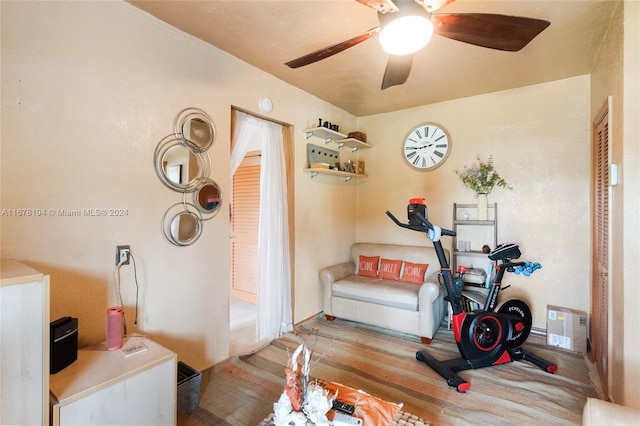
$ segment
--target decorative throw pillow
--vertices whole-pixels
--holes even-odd
[[[429,264],[420,264],[405,262],[404,267],[404,271],[402,276],[401,281],[413,283],[417,284],[421,284],[424,282],[425,274],[428,268]]]
[[[382,279],[399,280],[401,271],[402,264],[402,260],[391,260],[382,258],[380,261],[380,265],[378,277]]]
[[[371,257],[359,255],[358,275],[362,276],[373,277],[378,277],[378,268],[379,256],[375,256]]]

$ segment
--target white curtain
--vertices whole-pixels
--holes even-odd
[[[232,179],[246,153],[253,147],[252,142],[258,141],[261,152],[261,176],[260,189],[261,193],[258,245],[258,324],[257,331],[259,340],[272,340],[292,329],[291,292],[286,171],[284,153],[283,126],[234,110],[235,120],[231,157],[231,175]]]

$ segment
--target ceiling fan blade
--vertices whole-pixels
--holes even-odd
[[[432,16],[435,34],[463,42],[492,49],[515,52],[520,50],[551,24],[547,21],[531,18],[492,14],[470,13],[462,14],[440,14]]]
[[[385,71],[381,88],[381,90],[397,85],[401,85],[406,82],[410,73],[412,66],[413,54],[400,56],[390,55],[388,61]]]
[[[342,42],[318,50],[298,58],[290,61],[284,64],[292,68],[296,68],[307,65],[332,56],[371,38],[379,33],[381,27],[375,27],[365,33]]]

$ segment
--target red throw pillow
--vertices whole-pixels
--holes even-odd
[[[378,275],[378,268],[379,256],[370,257],[359,255],[358,275],[363,276],[372,277],[376,278]]]
[[[428,268],[429,264],[418,264],[407,262],[405,262],[403,275],[402,276],[401,281],[406,282],[421,284],[424,282],[425,274]]]
[[[402,264],[402,260],[391,260],[382,258],[380,261],[379,276],[382,279],[399,280],[401,271]]]

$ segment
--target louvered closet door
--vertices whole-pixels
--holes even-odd
[[[608,108],[606,108],[595,123],[594,142],[594,204],[594,232],[592,292],[592,328],[591,332],[592,356],[597,368],[605,394],[608,395],[608,332],[609,278],[608,274],[609,254],[609,222],[610,218],[609,209],[610,205],[609,182],[609,137]]]
[[[257,304],[258,264],[258,234],[260,195],[260,158],[259,153],[249,153],[245,158],[233,177],[233,188],[231,226],[232,230],[231,241],[231,297]]]

